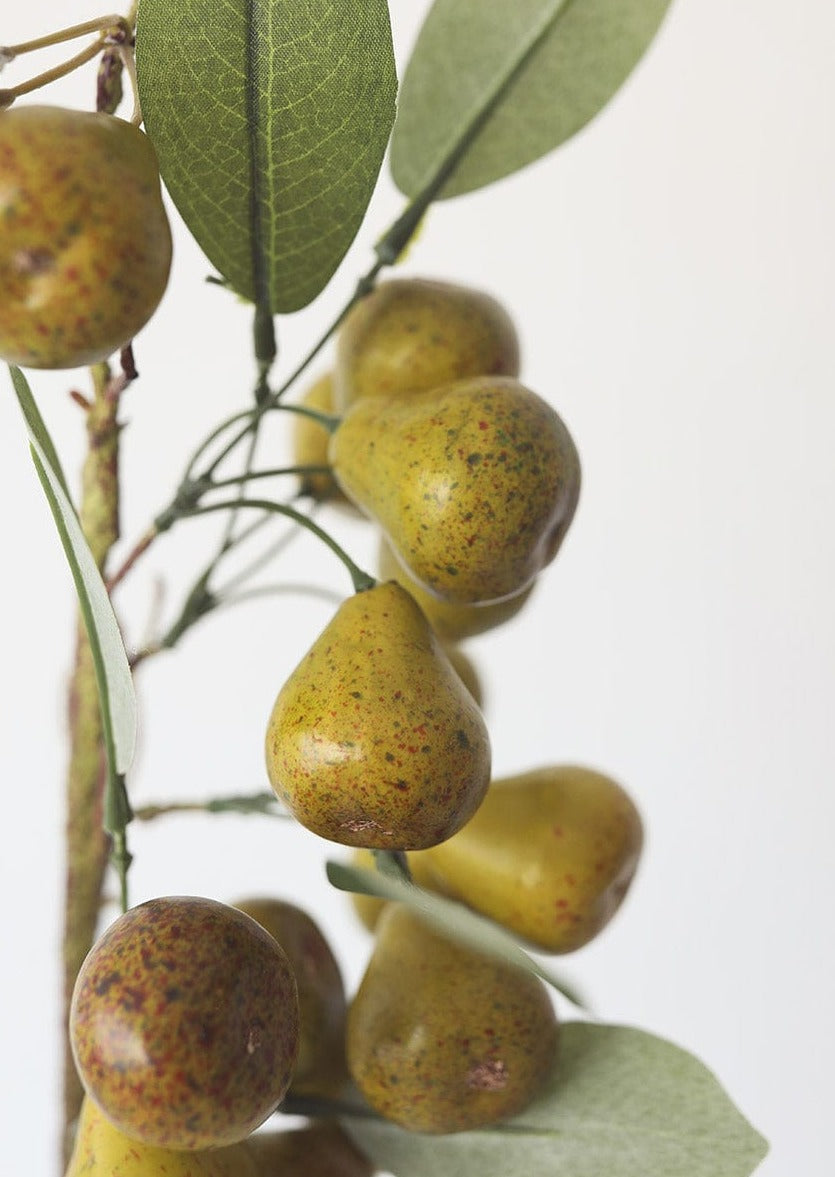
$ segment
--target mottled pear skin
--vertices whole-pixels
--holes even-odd
[[[381,580],[395,579],[406,588],[418,603],[438,636],[446,643],[455,643],[487,631],[509,620],[517,614],[526,603],[533,589],[533,584],[523,591],[495,604],[480,605],[458,604],[438,599],[414,578],[397,558],[388,542],[381,537],[378,553],[378,575]]]
[[[0,290],[0,356],[9,362],[32,368],[70,368],[102,361],[128,343],[148,321],[162,298],[168,280],[172,251],[171,234],[162,201],[156,155],[148,137],[132,124],[108,114],[69,110],[50,106],[22,105],[0,112]]]
[[[329,459],[337,481],[351,500],[380,525],[391,547],[413,578],[439,599],[459,605],[491,604],[522,593],[556,554],[576,509],[580,484],[580,460],[568,430],[550,405],[512,378],[482,377],[447,385],[411,398],[364,397],[354,403],[329,441]]]
[[[305,415],[293,413],[291,442],[294,465],[328,466],[329,431],[314,419]],[[344,496],[330,473],[312,472],[301,476],[301,493],[311,497],[320,502],[337,500],[345,502]],[[308,388],[298,402],[301,406],[313,409],[329,415],[333,413],[333,374],[329,372],[323,375]]]
[[[490,780],[490,745],[486,726],[478,707],[450,663],[420,608],[400,585],[388,581],[346,600],[280,691],[269,719],[266,740],[267,772],[278,797],[304,826],[323,837],[346,845],[385,849],[426,848],[450,836],[475,813]]]
[[[203,1150],[242,1141],[274,1111],[289,1086],[298,1048],[299,1020],[296,984],[286,956],[274,939],[250,917],[226,905],[198,897],[178,896],[150,900],[120,916],[96,943],[82,965],[73,994],[69,1031],[81,1083],[118,1130],[139,1141],[163,1149]]]
[[[495,299],[482,292],[437,281],[414,279],[394,279],[379,284],[376,289],[353,308],[338,334],[334,379],[334,403],[340,413],[360,397],[417,393],[460,379],[481,375],[505,375],[515,377],[519,374],[519,345],[515,329],[508,314]]]
[[[493,782],[480,809],[463,830],[441,847],[408,856],[410,868],[420,875],[424,887],[455,899],[488,916],[538,948],[551,953],[568,953],[585,945],[605,927],[621,905],[638,865],[643,841],[642,821],[633,802],[619,784],[603,774],[577,766],[547,767]]]
[[[401,904],[389,903],[380,916],[374,952],[349,1012],[347,1044],[348,1064],[355,1082],[373,1109],[403,1127],[417,1132],[448,1133],[480,1128],[521,1112],[539,1092],[556,1062],[558,1025],[548,991],[537,977],[446,938]]]
[[[306,1127],[290,1131],[260,1133],[249,1140],[248,1147],[257,1164],[260,1177],[373,1177],[374,1167],[336,1121],[318,1121]]]
[[[338,964],[323,933],[308,913],[294,904],[274,898],[251,898],[236,902],[235,906],[255,920],[277,941],[287,955],[298,989],[300,1023],[298,1055],[288,1095],[336,1096],[348,1079],[344,1055],[344,1044],[347,1004],[342,977]]]
[[[267,1172],[261,1169],[247,1142],[243,1142],[223,1148],[194,1152],[157,1148],[132,1139],[113,1126],[88,1096],[83,1101],[75,1143],[65,1177],[268,1177]]]

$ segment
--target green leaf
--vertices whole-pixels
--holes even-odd
[[[715,1077],[694,1056],[659,1038],[634,1028],[574,1022],[563,1026],[559,1059],[545,1092],[521,1115],[493,1128],[444,1136],[429,1136],[408,1132],[378,1119],[346,1117],[342,1123],[377,1167],[403,1177],[549,1177],[748,1177],[767,1153],[767,1144],[733,1105]]]
[[[652,40],[671,0],[482,0],[436,0],[421,31],[404,76],[392,142],[391,165],[395,182],[404,194],[414,198],[429,188],[443,199],[477,189],[519,169],[555,149],[594,117],[622,85]]]
[[[472,911],[456,902],[422,889],[386,871],[365,869],[329,860],[326,864],[327,876],[332,885],[342,890],[403,902],[418,912],[440,930],[480,951],[487,952],[538,976],[577,1007],[584,1008],[583,999],[569,986],[527,954],[516,939],[493,921]]]
[[[18,368],[10,367],[13,385],[28,428],[33,460],[51,510],[72,573],[94,660],[101,704],[105,739],[112,752],[115,772],[124,775],[132,762],[136,740],[136,704],[134,686],[122,638],[108,594],[69,496],[54,446],[25,378]]]
[[[276,313],[300,309],[323,289],[356,234],[375,185],[393,121],[396,79],[386,0],[303,0],[140,0],[137,28],[137,71],[145,126],[158,154],[162,177],[181,215],[214,267],[236,292]]]

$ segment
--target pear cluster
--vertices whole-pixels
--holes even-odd
[[[347,504],[377,526],[379,579],[344,601],[275,697],[266,730],[266,768],[275,793],[300,823],[323,839],[345,845],[367,866],[376,852],[397,853],[416,885],[488,917],[540,952],[567,953],[586,945],[616,913],[634,877],[642,846],[642,819],[619,783],[585,767],[557,764],[493,780],[490,738],[475,678],[458,644],[508,621],[520,612],[563,541],[578,502],[581,470],[574,442],[554,408],[519,381],[519,347],[510,319],[493,298],[440,283],[396,280],[381,285],[349,314],[338,339],[335,369],[312,385],[304,401],[324,418],[300,417],[293,437],[304,494]],[[558,1062],[560,1027],[550,992],[538,977],[459,940],[403,904],[358,898],[356,907],[376,937],[365,973],[349,1002],[335,956],[314,920],[287,900],[255,897],[230,906],[195,897],[170,897],[143,904],[117,919],[90,952],[76,983],[70,1025],[74,1056],[87,1095],[68,1177],[107,1172],[110,1177],[142,1177],[151,1171],[189,1177],[268,1177],[300,1171],[370,1176],[370,1166],[338,1129],[312,1129],[312,1135],[254,1132],[287,1099],[339,1099],[351,1081],[373,1111],[407,1130],[431,1134],[475,1130],[516,1116],[540,1094]]]
[[[358,863],[373,865],[372,850],[403,853],[414,883],[487,916],[539,951],[564,954],[582,947],[603,929],[621,904],[636,870],[643,839],[640,815],[622,786],[602,774],[573,765],[548,766],[491,782],[490,738],[458,643],[509,621],[525,606],[543,569],[555,558],[573,518],[580,491],[580,462],[571,435],[553,407],[519,381],[519,345],[511,320],[499,304],[485,294],[438,282],[399,280],[382,283],[349,314],[337,339],[334,368],[313,384],[301,403],[339,421],[331,435],[310,416],[300,417],[294,435],[295,461],[316,471],[302,480],[301,493],[349,506],[371,520],[378,532],[378,584],[345,601],[279,692],[266,729],[267,775],[280,799],[301,823],[324,838],[353,847]],[[348,1010],[345,1055],[351,1078],[377,1113],[412,1131],[446,1133],[484,1127],[520,1112],[538,1093],[554,1068],[560,1034],[553,1004],[541,980],[455,941],[402,905],[356,896],[356,906],[376,937],[368,968]]]

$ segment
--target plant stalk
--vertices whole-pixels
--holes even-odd
[[[64,1117],[63,1149],[66,1162],[83,1094],[72,1057],[67,1030],[72,991],[79,968],[95,938],[102,891],[110,846],[102,824],[103,790],[106,776],[101,717],[94,664],[83,621],[77,618],[75,658],[69,687],[68,710],[70,752],[67,774],[66,813],[66,860],[63,943],[63,1095]],[[83,466],[79,516],[98,568],[103,571],[110,549],[118,538],[119,502],[118,469],[120,427],[118,417],[120,383],[110,380],[107,365],[97,365],[93,370],[94,397],[86,409],[87,452]]]

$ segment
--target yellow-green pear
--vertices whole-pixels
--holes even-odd
[[[330,433],[326,427],[314,418],[300,413],[294,413],[291,437],[293,464],[300,466],[327,466]],[[320,501],[345,500],[342,493],[330,472],[312,471],[301,475],[301,493]],[[321,376],[307,389],[298,402],[300,406],[329,415],[333,414],[333,374],[329,372]]]
[[[436,633],[445,643],[458,642],[486,631],[508,621],[517,614],[527,601],[533,588],[533,584],[521,592],[494,604],[459,604],[439,599],[415,579],[398,559],[387,540],[381,536],[378,553],[378,573],[381,580],[394,579],[404,586],[419,604]]]
[[[455,671],[420,608],[402,586],[389,581],[346,599],[279,693],[268,722],[266,756],[269,779],[278,796],[301,823],[324,838],[347,845],[386,849],[426,848],[454,834],[477,810],[490,780],[490,745],[486,726],[477,705]]]
[[[519,372],[519,344],[513,323],[504,308],[487,293],[437,281],[414,279],[394,279],[381,283],[351,310],[338,335],[334,379],[335,406],[341,412],[360,397],[420,392],[452,381],[482,374],[517,376]]]
[[[299,1006],[299,1050],[287,1095],[333,1096],[339,1093],[348,1078],[344,1055],[344,1041],[347,1004],[339,965],[322,931],[312,917],[296,904],[270,897],[255,897],[237,901],[235,906],[260,924],[278,943],[286,955],[296,981]]]
[[[126,1136],[111,1124],[93,1101],[85,1096],[81,1110],[75,1143],[65,1177],[266,1177],[245,1142],[222,1148],[200,1151],[179,1151],[155,1147]]]
[[[353,403],[330,439],[329,458],[335,477],[349,498],[380,525],[396,554],[415,579],[436,597],[457,604],[486,604],[504,600],[526,590],[541,569],[554,558],[574,514],[580,489],[580,463],[572,438],[558,414],[542,398],[510,377],[480,377],[443,386],[410,398],[363,397]]]
[[[608,923],[621,904],[637,868],[643,841],[641,818],[632,800],[618,783],[603,774],[575,765],[542,768],[493,782],[482,805],[467,826],[442,846],[409,855],[409,867],[420,876],[422,885],[461,902],[490,917],[543,951],[557,953],[571,952],[587,943]]]
[[[534,975],[447,938],[402,904],[388,903],[379,919],[373,953],[349,1012],[347,1040],[348,1067],[363,1096],[377,1112],[405,1128],[419,1132],[448,1133],[484,1127],[521,1112],[540,1091],[556,1061],[559,1028],[550,997],[543,983]]]

